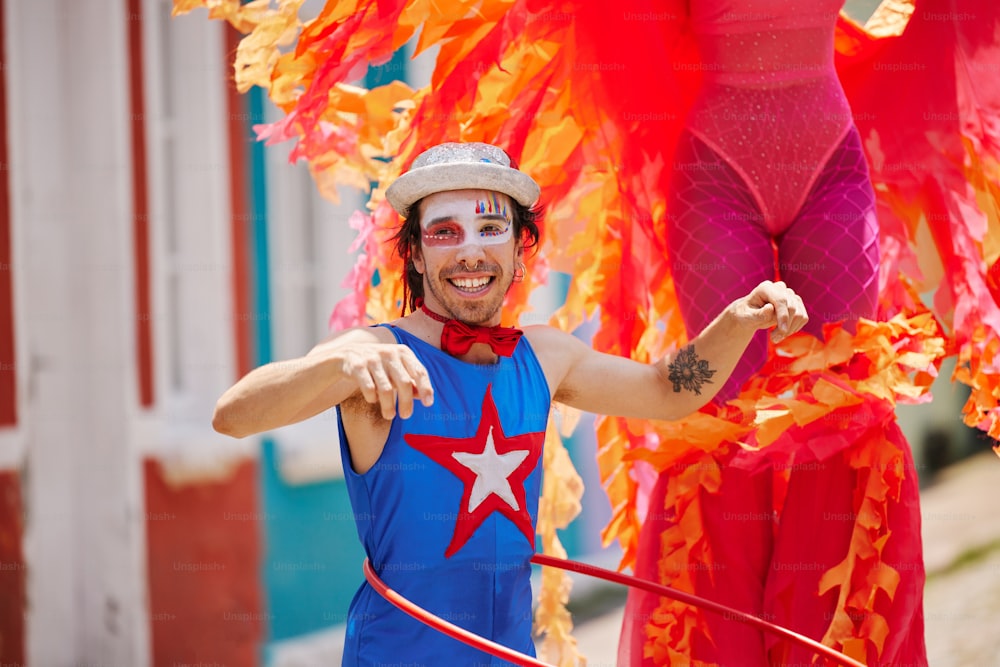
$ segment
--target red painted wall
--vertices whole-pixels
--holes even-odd
[[[235,356],[236,378],[240,378],[254,368],[252,342],[254,316],[250,299],[250,291],[253,279],[249,262],[251,254],[246,221],[251,219],[250,196],[248,190],[250,186],[247,171],[247,123],[234,120],[244,117],[246,108],[245,103],[237,89],[232,73],[232,67],[227,65],[225,81],[227,118],[231,119],[227,124],[229,155],[229,185],[231,220],[230,229],[232,261],[231,281],[233,298],[233,318],[235,342],[234,350]],[[225,55],[224,62],[231,63],[238,47],[242,35],[227,24],[223,26]]]
[[[250,461],[238,465],[228,480],[173,488],[165,481],[159,462],[147,460],[145,464],[145,483],[150,605],[151,652],[153,665],[169,667],[181,664],[219,664],[233,667],[257,665],[264,630],[260,581],[261,539],[259,532],[258,472],[256,462]]]
[[[154,396],[152,317],[152,301],[150,280],[149,243],[150,230],[147,169],[146,114],[144,93],[143,16],[141,0],[125,0],[126,18],[126,36],[129,52],[128,69],[129,75],[130,135],[132,154],[132,174],[133,252],[135,276],[134,303],[136,318],[136,342],[139,400],[141,407],[153,406]]]
[[[13,425],[17,423],[16,368],[14,330],[13,276],[14,270],[12,256],[9,178],[10,164],[8,147],[6,72],[7,68],[5,30],[3,18],[5,14],[4,1],[0,0],[0,425]]]
[[[21,492],[18,473],[11,471],[0,471],[0,665],[22,665],[25,661],[25,635],[24,614],[26,607],[26,569],[22,548],[23,525]]]

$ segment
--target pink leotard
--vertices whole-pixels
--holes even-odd
[[[802,296],[811,317],[807,330],[820,335],[824,322],[855,320],[876,315],[878,260],[878,227],[867,165],[848,105],[833,66],[833,35],[841,0],[759,0],[745,3],[692,0],[690,25],[700,52],[704,79],[675,152],[673,174],[668,193],[668,245],[682,313],[688,330],[695,333],[707,325],[720,309],[764,280],[783,279]],[[730,399],[766,357],[766,335],[760,331],[718,398]]]
[[[852,124],[850,108],[834,69],[834,28],[843,0],[814,0],[805,3],[786,0],[753,0],[748,2],[691,0],[691,28],[703,61],[703,88],[688,118],[687,128],[718,153],[745,180],[761,210],[767,229],[775,235],[792,222],[825,164]]]

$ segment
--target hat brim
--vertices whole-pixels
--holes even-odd
[[[447,191],[474,189],[500,192],[506,194],[525,207],[531,207],[537,202],[540,195],[540,187],[530,176],[516,169],[490,163],[463,163],[435,164],[409,170],[393,182],[386,191],[386,197],[395,210],[405,217],[414,203],[431,194]]]

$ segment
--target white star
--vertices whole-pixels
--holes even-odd
[[[496,453],[491,426],[486,439],[486,443],[483,453],[475,454],[464,452],[455,452],[451,455],[459,462],[477,475],[470,494],[468,512],[472,512],[491,494],[495,494],[516,511],[520,509],[507,477],[522,463],[529,453],[525,449],[502,454]]]

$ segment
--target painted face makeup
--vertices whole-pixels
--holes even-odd
[[[485,193],[468,204],[475,207],[473,215],[445,216],[429,220],[423,231],[423,243],[429,247],[458,247],[466,244],[491,245],[505,244],[512,236],[513,222],[506,203],[500,200],[496,193]]]
[[[489,192],[485,199],[477,199],[476,204],[476,215],[491,215],[500,214],[509,223],[513,222],[508,210],[505,202],[500,200],[496,192]]]

